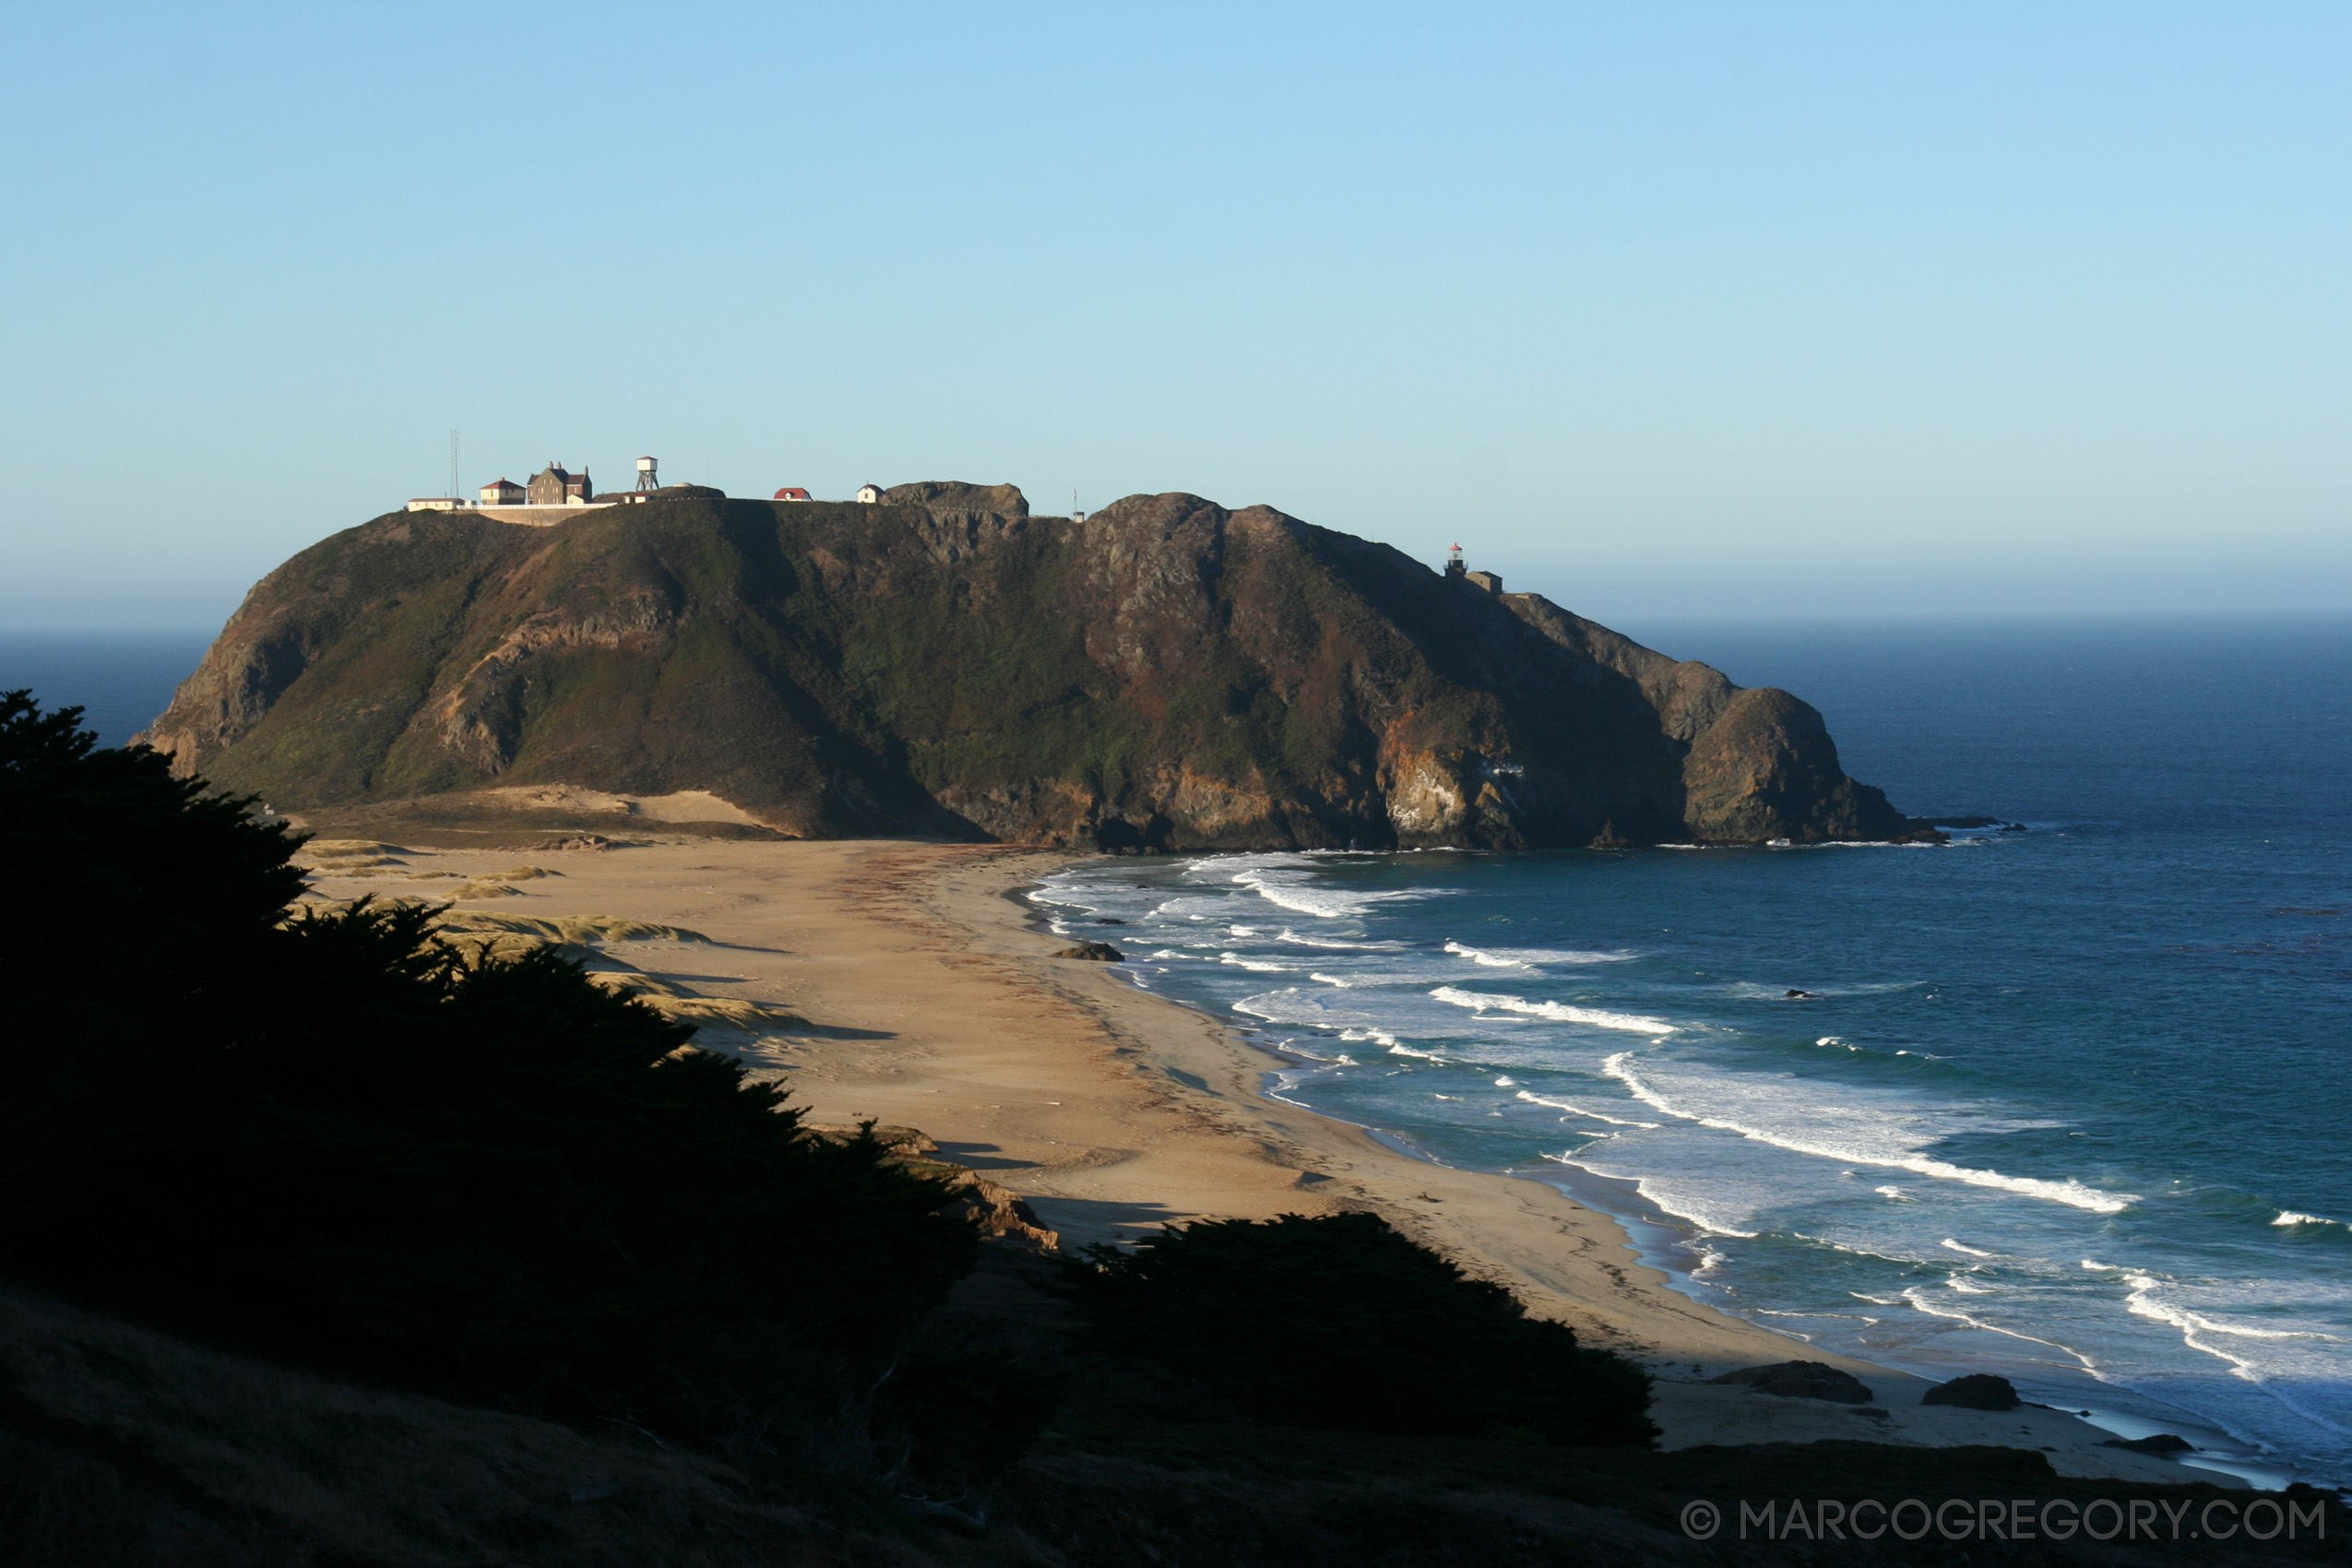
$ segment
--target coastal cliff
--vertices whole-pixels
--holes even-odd
[[[650,795],[708,790],[777,830],[804,837],[917,834],[1118,849],[1573,846],[1605,836],[1636,841],[1887,838],[1919,827],[1843,772],[1821,715],[1784,691],[1740,689],[1707,665],[1672,660],[1531,594],[1491,594],[1381,546],[1257,506],[1232,512],[1187,493],[1129,497],[1083,520],[1030,516],[1017,489],[937,483],[898,487],[879,505],[686,498],[594,512],[550,529],[431,511],[386,515],[306,549],[258,583],[145,739],[189,771],[296,811],[537,784]]]

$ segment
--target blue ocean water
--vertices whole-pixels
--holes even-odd
[[[107,746],[121,746],[161,714],[178,683],[192,673],[211,640],[210,633],[168,629],[155,632],[0,632],[0,690],[30,689],[44,710],[71,706],[86,708],[83,723]]]
[[[1600,852],[1240,855],[1097,862],[1056,877],[1033,896],[1067,931],[1115,939],[1139,985],[1234,1018],[1286,1061],[1268,1091],[1378,1130],[1431,1159],[1546,1179],[1626,1219],[1654,1259],[1702,1300],[1827,1347],[1938,1377],[1987,1369],[2130,1435],[2178,1431],[2210,1463],[2263,1478],[2352,1482],[2352,620],[2350,616],[2152,622],[1630,626],[1653,645],[1806,696],[1827,714],[1849,769],[1914,813],[1994,814],[2029,830],[1964,834],[1951,846]]]

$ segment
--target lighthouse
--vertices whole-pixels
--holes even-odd
[[[1464,561],[1462,547],[1457,543],[1449,547],[1445,576],[1449,580],[1461,581],[1489,595],[1500,595],[1503,590],[1503,580],[1498,575],[1483,571],[1467,571]]]

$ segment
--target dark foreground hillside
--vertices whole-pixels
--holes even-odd
[[[394,514],[322,540],[259,583],[148,738],[190,770],[305,812],[507,786],[564,784],[639,795],[707,790],[792,836],[941,835],[1111,849],[1579,846],[1609,836],[1644,841],[1896,837],[1916,826],[1844,773],[1818,712],[1783,691],[1739,689],[1708,666],[1673,661],[1529,594],[1491,594],[1381,546],[1256,506],[1234,513],[1188,494],[1130,497],[1084,520],[1030,517],[1016,490],[935,484],[900,487],[884,505],[680,500],[600,510],[549,529],[433,512]]]
[[[2168,1488],[2058,1479],[2037,1453],[1998,1449],[1930,1450],[1848,1443],[1682,1450],[1558,1448],[1522,1442],[1318,1431],[1217,1419],[1114,1361],[1081,1363],[1087,1392],[983,1494],[934,1504],[869,1478],[660,1448],[614,1426],[600,1431],[345,1383],[196,1347],[42,1301],[0,1292],[0,1558],[15,1568],[428,1568],[498,1564],[563,1568],[1611,1568],[1620,1564],[2282,1564],[2345,1562],[2351,1511],[2327,1504],[2325,1540],[2306,1525],[2268,1543],[2192,1538],[2201,1509],[2223,1495],[2206,1484]],[[1907,1497],[2138,1502],[2156,1523],[2139,1541],[1924,1539],[1737,1539],[1737,1503],[1850,1501]],[[1714,1499],[1733,1523],[1705,1544],[1687,1538],[1682,1511],[1697,1499]],[[2191,1521],[2175,1540],[2161,1522],[2172,1515]]]

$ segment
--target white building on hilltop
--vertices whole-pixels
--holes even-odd
[[[636,459],[637,489],[598,495],[586,469],[574,474],[553,461],[524,485],[503,477],[480,488],[477,500],[444,496],[410,499],[405,509],[462,512],[497,521],[543,527],[560,524],[588,511],[617,505],[686,498],[725,500],[724,493],[711,487],[690,484],[659,485],[655,458],[648,457]]]

